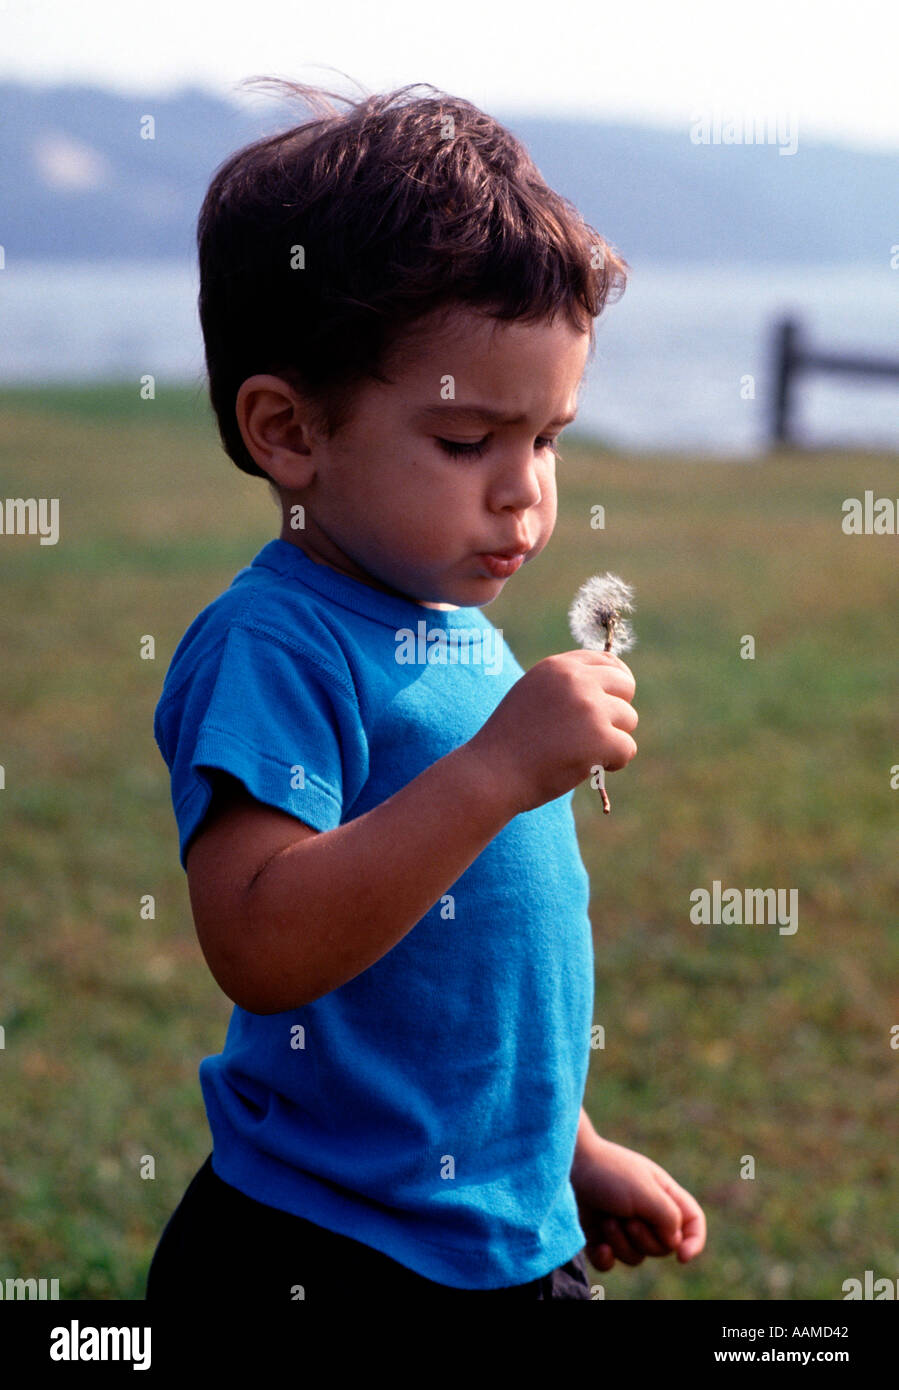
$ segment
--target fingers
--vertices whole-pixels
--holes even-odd
[[[639,1265],[645,1257],[645,1252],[630,1240],[624,1226],[633,1224],[621,1222],[617,1219],[609,1217],[601,1220],[599,1224],[599,1233],[602,1244],[610,1248],[616,1258],[631,1266]],[[638,1226],[643,1223],[632,1223]]]
[[[603,685],[611,693],[619,694],[626,699],[633,699],[636,687],[634,675],[626,663],[612,653],[589,650],[579,650],[573,653],[587,665],[609,668],[603,672]]]
[[[575,655],[593,664],[607,664],[616,666],[626,673],[631,674],[630,669],[623,660],[612,652],[608,652],[591,649],[576,648],[572,650],[571,655]]]
[[[637,745],[631,734],[636,728],[639,722],[636,710],[625,700],[612,696],[609,703],[608,716],[611,728],[605,737],[602,764],[605,770],[612,772],[625,768],[637,753]]]
[[[630,733],[636,729],[639,721],[638,715],[632,704],[626,700],[613,695],[610,696],[611,704],[611,722],[615,727]]]
[[[613,1268],[616,1258],[633,1267],[641,1264],[646,1256],[665,1257],[671,1253],[671,1247],[661,1241],[649,1225],[638,1218],[620,1221],[616,1218],[606,1218],[600,1223],[598,1234],[600,1239],[592,1241],[588,1247],[588,1254],[595,1267],[605,1273]],[[678,1259],[683,1258],[678,1247]]]
[[[677,1249],[677,1257],[680,1262],[686,1262],[693,1258],[705,1247],[707,1231],[705,1215],[695,1198],[683,1188],[665,1171],[661,1170],[660,1180],[664,1188],[680,1207],[682,1214],[682,1239]]]
[[[636,754],[637,750],[636,742],[627,732],[617,731],[608,746],[608,751],[604,751],[603,758],[603,765],[607,771],[615,771],[623,769]]]
[[[646,1254],[656,1256],[664,1256],[670,1253],[670,1246],[662,1242],[649,1226],[644,1222],[638,1219],[633,1219],[627,1222],[628,1233],[632,1243],[642,1250]]]
[[[587,1248],[588,1257],[595,1268],[603,1272],[607,1272],[612,1269],[615,1263],[615,1256],[610,1246],[606,1244],[594,1245],[590,1244]]]
[[[683,1238],[677,1252],[679,1261],[686,1262],[694,1257],[704,1248],[706,1241],[706,1221],[701,1208],[697,1204],[695,1214],[686,1214],[683,1226]]]

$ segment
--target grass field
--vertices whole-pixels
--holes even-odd
[[[844,536],[841,505],[846,496],[897,496],[896,457],[826,453],[749,463],[621,456],[572,437],[562,444],[559,523],[550,545],[487,610],[524,666],[572,644],[565,615],[573,592],[588,575],[610,567],[636,586],[638,647],[627,657],[637,679],[639,757],[608,781],[614,813],[605,819],[586,784],[575,795],[582,854],[591,876],[596,958],[596,1021],[605,1027],[605,1048],[593,1052],[586,1107],[600,1133],[654,1157],[700,1200],[710,1225],[706,1252],[689,1267],[658,1259],[596,1277],[610,1299],[840,1299],[845,1278],[899,1276],[899,1056],[889,1030],[899,1023],[899,860],[891,767],[899,762],[896,536]],[[280,528],[266,484],[240,474],[222,453],[201,391],[160,388],[155,402],[140,402],[131,388],[0,392],[0,497],[59,497],[60,543],[42,547],[36,537],[0,536],[0,709],[2,932],[0,1175],[0,1277],[58,1277],[63,1299],[142,1299],[148,1261],[166,1219],[211,1146],[196,1071],[201,1058],[221,1049],[231,1006],[209,974],[194,934],[164,765],[153,739],[152,716],[172,650],[189,622]],[[799,930],[788,936],[774,926],[692,925],[689,893],[718,879],[725,887],[798,889]],[[156,660],[139,659],[143,635],[155,636]],[[140,1178],[141,1156],[155,1157],[155,1181]],[[605,506],[605,529],[591,529],[590,506]],[[756,638],[755,660],[739,656],[745,634]],[[155,920],[141,918],[143,895],[155,897]],[[755,1158],[755,1179],[740,1178],[743,1155]]]

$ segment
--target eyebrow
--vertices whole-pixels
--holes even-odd
[[[526,417],[522,415],[513,417],[504,416],[503,412],[482,404],[448,403],[426,407],[421,411],[421,416],[435,419],[466,418],[477,418],[493,423],[512,425],[522,423]],[[551,427],[558,426],[562,427],[572,422],[576,417],[577,411],[549,422]]]

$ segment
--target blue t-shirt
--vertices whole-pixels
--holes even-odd
[[[251,1197],[371,1246],[430,1280],[460,1288],[487,1289],[537,1280],[581,1251],[584,1241],[569,1176],[588,1067],[593,993],[593,958],[588,879],[579,851],[569,793],[509,821],[447,892],[385,956],[346,984],[300,1008],[262,1017],[235,1005],[222,1054],[203,1059],[198,1070],[213,1140],[213,1169],[222,1179]],[[241,780],[253,796],[324,833],[369,811],[476,733],[523,672],[498,629],[475,607],[438,611],[374,588],[313,560],[291,542],[271,540],[189,627],[175,651],[155,714],[155,736],[170,771],[182,861],[212,797],[205,769],[222,769]],[[302,898],[297,896],[297,931],[302,931]]]

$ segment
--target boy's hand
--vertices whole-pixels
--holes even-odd
[[[517,812],[530,810],[561,796],[586,779],[597,764],[611,771],[622,769],[634,756],[638,747],[631,735],[639,719],[631,704],[636,689],[633,674],[621,659],[610,653],[579,649],[550,656],[537,663],[517,681],[469,744],[508,795]]]
[[[579,1219],[586,1238],[586,1254],[596,1269],[605,1272],[612,1268],[616,1258],[630,1265],[639,1265],[647,1255],[664,1256],[676,1249],[679,1261],[686,1263],[705,1247],[706,1223],[702,1208],[665,1170],[644,1155],[597,1136],[597,1141],[583,1154],[579,1153],[571,1178],[577,1201]]]

